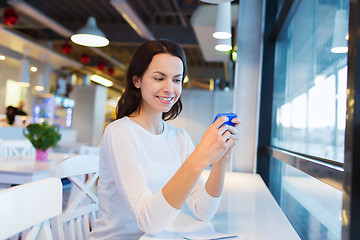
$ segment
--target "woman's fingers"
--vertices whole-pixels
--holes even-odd
[[[219,134],[223,135],[226,131],[228,131],[232,134],[234,135],[238,135],[239,133],[239,132],[236,128],[226,124],[224,124],[219,128],[218,132],[219,130]]]
[[[235,119],[234,117],[231,121],[233,124],[234,122],[234,127],[237,127],[241,122],[241,118],[240,120],[237,116]]]
[[[224,116],[220,117],[210,126],[213,127],[215,129],[216,129],[220,128],[223,124],[229,120],[228,117]]]
[[[232,135],[229,131],[227,131],[223,134],[222,135],[223,142],[226,142],[230,137],[231,139],[231,135]]]
[[[227,142],[227,141],[231,140],[235,142],[239,139],[238,135],[237,134],[233,134],[229,131],[226,131],[222,136],[222,138],[223,142]]]

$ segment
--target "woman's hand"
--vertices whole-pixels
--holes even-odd
[[[233,148],[236,145],[234,144],[231,146],[230,146],[226,153],[222,156],[222,157],[216,164],[221,162],[226,165],[226,163],[229,159],[230,157],[230,153]],[[235,118],[230,121],[234,123],[234,128],[235,128],[240,124],[241,120],[239,118]],[[235,144],[239,138],[239,133],[237,130],[236,133],[232,136],[233,140],[234,138]]]
[[[224,124],[228,119],[228,117],[220,117],[211,125],[208,128],[204,134],[200,142],[196,147],[194,151],[169,181],[162,189],[162,193],[167,202],[173,207],[177,209],[181,209],[189,194],[201,174],[202,171],[211,164],[214,164],[211,171],[205,186],[206,190],[211,196],[216,197],[220,196],[222,191],[224,179],[226,162],[225,160],[218,161],[221,159],[228,159],[226,158],[222,158],[234,145],[238,138],[238,132],[235,128],[240,122],[240,120],[236,118],[232,120],[234,127]]]
[[[221,196],[223,187],[226,168],[228,161],[230,157],[230,153],[235,144],[239,137],[238,131],[232,131],[231,136],[232,144],[218,161],[217,161],[212,165],[210,174],[208,179],[207,179],[205,187],[207,192],[210,196],[217,197]],[[235,129],[239,124],[241,119],[235,118],[231,120],[234,124]]]
[[[200,142],[196,147],[194,153],[201,162],[203,169],[212,164],[213,164],[223,157],[225,153],[227,153],[233,147],[235,143],[238,139],[238,130],[234,128],[241,122],[238,118],[235,118],[231,121],[234,123],[234,127],[224,124],[228,119],[228,117],[224,116],[219,118],[211,125],[208,128],[205,132]]]

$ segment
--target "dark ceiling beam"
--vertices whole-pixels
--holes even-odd
[[[151,10],[149,10],[148,6],[145,6],[145,4],[143,0],[139,0],[141,1],[137,1],[137,3],[136,3],[141,9],[149,20],[150,19],[152,18]]]
[[[125,0],[110,0],[110,3],[116,10],[140,36],[146,39],[150,40],[154,40],[155,38],[153,34],[146,25],[140,17]]]
[[[183,27],[187,27],[187,25],[188,25],[186,20],[184,16],[183,17],[182,12],[180,8],[177,0],[172,0],[173,3],[177,13],[178,13],[179,18],[181,23]]]
[[[222,67],[195,67],[189,66],[188,71],[189,78],[215,78],[213,79],[217,78],[224,79],[225,77],[224,68]]]
[[[185,27],[179,26],[159,25],[155,25],[153,29],[153,31],[154,35],[158,38],[166,38],[174,41],[180,44],[183,44],[198,45],[198,41],[197,40],[194,32],[191,26]]]

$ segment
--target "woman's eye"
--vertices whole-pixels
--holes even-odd
[[[159,81],[163,80],[163,78],[155,78],[155,80]]]
[[[182,79],[174,79],[173,81],[177,82],[178,83],[182,82]]]

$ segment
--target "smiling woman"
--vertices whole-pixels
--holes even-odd
[[[131,60],[127,73],[127,82],[125,91],[118,103],[117,110],[117,117],[118,119],[131,114],[139,113],[142,100],[142,95],[144,91],[141,90],[139,85],[144,77],[146,79],[151,78],[158,81],[163,80],[166,76],[169,78],[174,78],[174,81],[183,80],[187,73],[186,59],[183,51],[180,46],[172,42],[161,40],[159,41],[150,41],[140,46],[135,52]],[[182,84],[180,84],[180,92],[178,95],[178,101],[174,101],[175,104],[172,106],[171,111],[167,111],[162,114],[162,118],[165,120],[169,120],[175,118],[182,111],[182,105],[180,97]],[[158,66],[164,66],[165,69],[158,70]],[[167,63],[167,59],[171,59],[171,62]],[[160,61],[152,61],[155,58]],[[167,55],[166,57],[162,55]]]
[[[164,121],[176,118],[182,110],[182,106],[180,98],[183,80],[186,75],[186,64],[184,52],[178,44],[168,40],[146,41],[135,52],[128,68],[126,89],[118,103],[117,110],[117,120],[107,126],[102,140],[100,154],[100,172],[98,189],[99,203],[99,217],[95,223],[95,227],[91,235],[91,239],[120,239],[133,240],[138,239],[145,233],[154,234],[164,229],[179,213],[186,201],[190,208],[198,218],[205,221],[211,219],[220,203],[226,166],[229,158],[229,152],[233,147],[238,138],[238,132],[235,128],[240,122],[236,117],[232,121],[235,127],[224,124],[229,118],[221,117],[208,128],[196,148],[186,132],[169,124]],[[210,175],[205,183],[200,177],[202,171],[212,165]]]
[[[140,105],[140,109],[161,113],[163,112],[167,113],[178,100],[180,96],[182,88],[182,80],[183,64],[180,58],[167,54],[158,54],[154,56],[148,68],[145,72],[142,78],[135,76],[133,78],[134,85],[137,89],[141,89],[142,101]],[[161,72],[157,70],[161,68]]]

